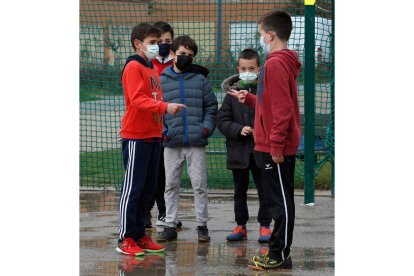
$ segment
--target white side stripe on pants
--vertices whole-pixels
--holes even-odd
[[[281,253],[282,253],[282,259],[285,260],[284,253],[284,251],[287,245],[287,241],[288,223],[288,216],[286,200],[283,185],[280,168],[280,166],[281,165],[277,164],[279,177],[282,193],[284,202],[285,212],[286,219],[285,226],[285,245]]]
[[[123,195],[120,202],[120,224],[119,237],[121,240],[124,239],[124,235],[126,231],[126,211],[127,207],[132,186],[133,174],[133,166],[135,158],[135,144],[137,144],[133,141],[129,141],[128,144],[128,151],[129,155],[127,169],[125,173],[123,192]]]

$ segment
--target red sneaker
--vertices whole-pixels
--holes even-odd
[[[165,251],[165,247],[162,246],[153,242],[150,236],[144,236],[139,240],[137,241],[137,245],[142,248],[145,252],[148,252],[157,253]]]
[[[123,256],[119,264],[118,265],[122,270],[126,272],[130,272],[134,271],[135,268],[144,261],[144,257],[142,256]]]
[[[259,243],[268,243],[270,239],[272,232],[273,231],[269,229],[269,227],[262,226],[261,228],[260,226],[260,234],[258,240]]]
[[[115,250],[126,255],[130,255],[135,256],[144,255],[145,253],[143,249],[138,246],[132,238],[128,237],[129,238],[125,238],[122,242],[118,243],[118,247]]]

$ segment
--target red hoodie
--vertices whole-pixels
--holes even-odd
[[[162,101],[162,93],[159,76],[156,70],[151,68],[146,65],[146,61],[137,55],[129,57],[123,73],[122,81],[126,106],[125,113],[122,120],[121,137],[128,139],[137,139],[156,138],[161,137],[163,124],[162,119],[162,115],[166,113],[167,103]]]
[[[165,68],[166,68],[172,65],[174,65],[174,59],[170,58],[171,57],[162,58],[158,56],[156,58],[152,60],[152,62],[160,77],[162,72]]]
[[[248,93],[245,100],[245,104],[256,108],[254,128],[255,150],[257,151],[269,153],[273,156],[277,156],[296,155],[300,140],[300,118],[298,102],[297,83],[297,78],[302,64],[299,60],[295,51],[289,50],[279,50],[269,54],[259,76],[258,90],[256,95]]]

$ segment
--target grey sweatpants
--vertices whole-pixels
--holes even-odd
[[[184,165],[184,161],[187,161],[187,168],[193,189],[195,204],[197,226],[206,226],[208,219],[208,201],[207,178],[206,153],[205,146],[200,146],[196,147],[178,147],[170,148],[166,147],[164,150],[164,159],[166,183],[164,196],[166,207],[166,216],[165,221],[168,226],[172,227],[176,227],[179,203],[179,192],[182,172]]]

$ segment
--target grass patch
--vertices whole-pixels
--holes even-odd
[[[315,189],[320,190],[330,190],[331,186],[331,162],[327,162],[318,170],[318,174],[315,178]],[[303,189],[304,187],[304,161],[302,160],[297,160],[296,162],[295,173],[295,188],[298,189]],[[318,160],[320,160],[320,157],[318,157]]]
[[[80,186],[86,188],[104,188],[115,187],[119,186],[122,182],[123,177],[124,173],[124,169],[122,163],[122,156],[121,149],[113,149],[104,151],[96,152],[80,152]]]
[[[80,152],[80,186],[84,188],[106,188],[113,187],[117,188],[121,187],[124,175],[124,170],[122,162],[122,157],[121,148],[97,152]],[[209,139],[209,144],[207,148],[208,152],[214,152],[207,155],[208,184],[210,189],[233,189],[233,180],[231,171],[226,168],[227,157],[225,153],[224,137],[213,137]],[[331,186],[331,164],[328,162],[322,166],[315,180],[315,189],[329,190]],[[304,185],[304,162],[297,159],[295,174],[295,188],[299,189],[303,189]],[[184,168],[181,187],[186,188],[191,188],[190,180],[186,168]],[[254,188],[255,186],[251,177],[249,188]]]

